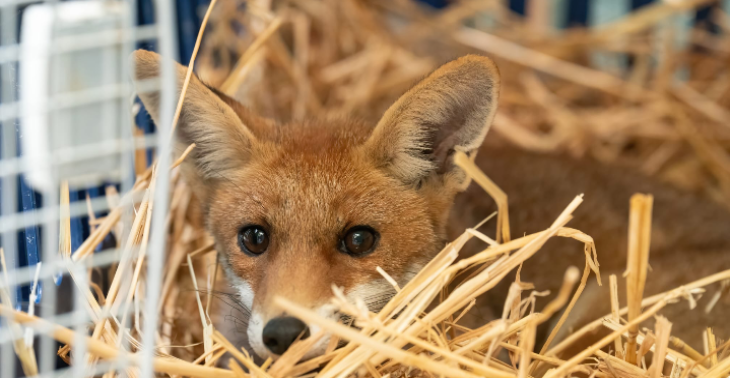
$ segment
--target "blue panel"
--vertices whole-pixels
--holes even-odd
[[[521,15],[525,15],[526,11],[526,2],[529,0],[508,0],[508,3],[509,9],[516,13]]]
[[[447,0],[416,0],[418,1],[425,4],[437,9],[441,9],[444,8],[449,5],[449,1]]]
[[[19,232],[19,266],[34,266],[40,261],[41,237],[41,229],[36,225],[25,228]],[[40,208],[39,197],[27,183],[24,177],[20,177],[19,182],[19,211],[24,212],[33,211]],[[22,298],[28,298],[30,293],[30,285],[21,289],[22,291],[22,297],[18,299],[18,304],[22,303]],[[42,291],[42,283],[39,281],[37,293],[39,294],[37,298],[37,304],[40,300],[40,294]]]
[[[155,20],[154,3],[150,0],[137,0],[138,10],[138,17],[137,21],[139,25],[148,25],[153,24]]]
[[[655,0],[633,0],[631,1],[632,9],[637,9],[652,3]]]
[[[24,228],[18,232],[18,266],[34,266],[40,261],[41,253],[41,228],[37,225]],[[15,211],[22,212],[27,212],[36,210],[42,207],[40,195],[35,192],[27,183],[24,177],[21,175],[18,180],[18,207]],[[31,286],[27,285],[24,287],[19,287],[19,296],[17,299],[17,306],[25,302],[24,298],[29,298]],[[23,137],[16,123],[16,133],[17,157],[22,155],[20,139]],[[43,290],[40,281],[37,290],[38,296],[36,301],[40,301],[40,294]]]
[[[575,27],[577,26],[584,27],[588,25],[589,5],[590,4],[588,0],[569,0],[567,5],[568,11],[565,27]]]
[[[72,253],[76,251],[80,246],[83,242],[86,236],[88,236],[88,227],[83,227],[89,223],[82,220],[86,217],[72,217],[70,221],[71,241],[71,249]],[[82,201],[85,200],[84,191],[80,191],[70,190],[69,195],[70,203]]]
[[[720,34],[721,29],[714,21],[712,17],[713,11],[721,9],[720,3],[715,3],[715,4],[704,6],[698,9],[695,16],[695,25],[702,27],[708,31],[713,34]]]
[[[194,3],[194,0],[177,0],[177,4],[176,9],[178,18],[177,22],[179,34],[178,42],[179,46],[178,50],[180,55],[179,60],[183,65],[188,65],[194,48],[198,28],[196,22]]]
[[[147,25],[154,24],[155,20],[154,5],[152,0],[137,0],[138,9],[137,22],[140,25]],[[155,132],[155,127],[146,110],[139,100],[135,100],[140,104],[141,108],[135,119],[137,126],[147,134],[151,134]],[[137,48],[153,51],[157,51],[157,44],[154,42],[149,42],[145,41],[137,43]],[[153,152],[150,148],[147,152],[147,161],[151,164],[154,156]]]

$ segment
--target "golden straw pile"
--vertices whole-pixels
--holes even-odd
[[[545,15],[532,8],[524,20],[510,14],[499,0],[464,0],[437,14],[406,0],[370,1],[346,0],[250,1],[212,1],[192,60],[201,78],[266,115],[289,121],[325,113],[349,113],[372,119],[415,81],[446,60],[472,51],[493,56],[502,71],[504,87],[491,141],[539,151],[558,151],[632,165],[692,190],[698,190],[730,205],[730,161],[726,152],[730,138],[730,71],[726,68],[730,57],[730,16],[719,12],[713,16],[726,34],[692,31],[687,37],[697,48],[679,46],[675,18],[682,12],[710,1],[691,0],[657,3],[623,18],[590,30],[552,31]],[[491,289],[552,237],[569,237],[586,244],[586,262],[599,274],[591,237],[565,226],[582,200],[579,195],[545,231],[500,243],[470,228],[448,245],[376,315],[335,291],[335,302],[342,312],[351,316],[357,328],[327,320],[283,298],[276,301],[285,311],[336,335],[324,355],[304,362],[301,358],[322,333],[295,343],[281,358],[257,364],[247,352],[229,341],[213,326],[216,306],[225,306],[226,295],[211,239],[203,229],[191,191],[180,178],[177,167],[184,155],[172,167],[165,268],[154,367],[162,376],[218,377],[402,377],[421,376],[526,378],[532,376],[559,378],[578,375],[609,378],[678,377],[722,378],[730,374],[730,342],[722,342],[708,329],[707,353],[699,353],[671,337],[671,323],[660,316],[654,330],[641,329],[640,324],[671,303],[699,292],[703,287],[730,278],[728,270],[662,294],[643,299],[642,293],[648,267],[651,196],[636,195],[631,202],[627,308],[618,308],[616,276],[610,276],[612,312],[538,353],[534,352],[536,326],[561,310],[566,318],[585,284],[576,268],[567,271],[559,295],[538,314],[530,311],[529,298],[518,283],[505,304],[504,316],[471,330],[458,324],[478,296]],[[68,187],[61,188],[60,252],[77,287],[89,303],[88,356],[74,355],[70,346],[79,340],[73,331],[14,310],[3,296],[2,315],[11,317],[14,330],[50,327],[52,336],[67,345],[58,354],[73,364],[85,364],[90,368],[104,360],[125,359],[133,364],[122,371],[130,377],[138,376],[144,315],[140,310],[145,296],[145,257],[154,252],[148,250],[157,166],[148,167],[143,153],[138,155],[137,182],[129,194],[107,193],[113,210],[103,219],[92,219],[92,236],[71,256]],[[119,262],[107,270],[109,288],[77,275],[94,256],[94,248],[111,232],[118,238]],[[501,191],[462,154],[455,161],[499,203],[506,203]],[[27,375],[37,371],[32,351],[19,336],[15,347]],[[457,261],[460,248],[474,236],[485,243],[483,252]],[[581,341],[583,336],[602,327],[611,333],[593,345]],[[465,270],[476,272],[450,292],[451,281]],[[583,345],[582,352],[570,357],[559,353],[574,345]],[[246,311],[232,306],[231,319],[244,321]],[[680,84],[673,75],[683,69],[693,74]],[[508,213],[501,212],[498,229],[508,229]],[[589,68],[589,60],[598,60],[604,69]],[[112,368],[104,376],[113,377],[121,373]],[[350,342],[336,349],[339,340]],[[631,66],[621,59],[631,56]]]

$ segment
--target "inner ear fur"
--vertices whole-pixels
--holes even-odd
[[[497,67],[488,57],[468,55],[442,66],[407,92],[390,107],[379,122],[364,147],[380,168],[407,184],[415,184],[432,175],[439,175],[448,180],[464,181],[463,172],[454,168],[453,153],[458,150],[473,155],[482,143],[494,117],[498,104],[500,77]]]
[[[186,92],[176,131],[176,149],[179,153],[185,150],[190,144],[195,143],[195,147],[183,163],[182,172],[201,200],[205,200],[206,183],[225,177],[227,171],[239,167],[249,159],[257,139],[243,121],[249,114],[243,107],[232,99],[206,86],[193,74]],[[159,122],[159,114],[160,90],[156,89],[144,91],[139,82],[158,77],[160,72],[161,57],[152,51],[138,50],[132,54],[138,95],[155,123]],[[185,66],[175,63],[177,82],[177,98],[181,91],[187,70]],[[242,108],[234,110],[233,105]]]

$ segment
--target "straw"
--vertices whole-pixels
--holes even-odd
[[[621,318],[619,314],[619,307],[618,290],[617,277],[613,273],[610,277],[610,287],[611,309],[611,313],[612,319],[616,324],[620,323]],[[617,358],[622,359],[624,354],[623,349],[623,342],[621,338],[617,338],[614,343],[614,354]]]
[[[625,274],[627,283],[628,321],[635,324],[629,330],[629,336],[626,348],[626,361],[633,364],[638,364],[637,354],[636,335],[638,331],[638,324],[633,321],[641,315],[641,305],[648,267],[651,221],[651,213],[653,200],[651,196],[636,194],[631,199],[629,243],[627,263],[627,270]]]
[[[74,332],[12,310],[6,283],[0,289],[3,317],[7,315],[16,349],[26,373],[36,366],[31,349],[18,343],[26,329],[48,334],[66,344],[58,355],[91,368],[97,359],[131,362],[131,368],[104,373],[104,377],[135,376],[141,352],[155,353],[155,371],[173,376],[302,378],[431,376],[524,378],[542,375],[555,378],[576,374],[602,378],[659,378],[671,364],[671,378],[724,378],[730,371],[729,343],[722,343],[714,332],[706,332],[706,350],[703,355],[671,335],[672,328],[681,328],[659,317],[653,332],[641,332],[641,326],[662,308],[682,297],[692,302],[705,286],[730,279],[728,270],[645,299],[644,286],[662,271],[647,276],[652,197],[637,194],[630,205],[626,308],[619,308],[617,279],[613,275],[603,299],[612,304],[610,313],[557,340],[580,301],[592,271],[601,285],[597,251],[592,237],[580,231],[581,223],[566,225],[583,199],[579,194],[556,219],[544,219],[547,229],[531,234],[511,235],[508,193],[474,164],[475,154],[454,153],[454,163],[466,173],[465,185],[474,180],[498,206],[496,238],[489,238],[476,224],[449,243],[408,283],[400,286],[383,268],[373,270],[393,286],[396,295],[376,314],[348,301],[343,292],[333,291],[332,305],[352,319],[352,324],[321,317],[292,298],[275,300],[277,304],[324,331],[295,343],[284,356],[257,365],[251,356],[211,326],[227,314],[225,283],[219,272],[217,246],[204,228],[198,203],[178,168],[196,147],[190,144],[171,166],[169,213],[163,231],[170,241],[164,251],[148,250],[153,191],[159,186],[156,163],[147,168],[146,154],[136,151],[134,188],[120,197],[113,189],[107,192],[111,211],[101,219],[90,214],[91,234],[71,256],[68,187],[61,187],[60,251],[72,274],[76,263],[87,264],[99,244],[112,232],[120,243],[120,257],[109,272],[109,286],[73,277],[93,321],[88,356],[69,356]],[[236,0],[208,7],[174,115],[177,123],[194,65],[227,94],[240,99],[255,112],[283,122],[350,112],[372,123],[399,95],[443,61],[465,53],[486,53],[495,59],[503,76],[499,110],[487,144],[511,143],[528,150],[584,156],[608,162],[621,162],[730,204],[730,134],[725,123],[730,105],[724,34],[698,33],[692,40],[708,50],[700,54],[669,42],[678,30],[654,27],[708,0],[654,2],[639,11],[589,30],[552,31],[542,4],[531,4],[526,20],[513,16],[500,1],[478,0],[455,3],[437,14],[403,1],[308,0],[276,2],[251,0],[242,8]],[[584,255],[567,273],[557,297],[545,306],[539,288],[517,280],[501,316],[469,329],[460,320],[479,311],[479,297],[494,289],[527,260],[542,252],[543,245],[553,237],[568,237],[584,245]],[[146,316],[140,310],[148,282],[142,267],[153,252],[166,256],[155,350],[141,351],[140,330]],[[540,352],[533,351],[537,326],[562,309]],[[584,56],[633,56],[634,65],[587,65]],[[573,356],[563,354],[601,328],[611,333]],[[324,336],[331,336],[323,354],[306,361],[302,358]],[[465,243],[483,243],[483,251],[459,260]],[[674,81],[676,67],[694,64],[685,83]],[[720,12],[718,24],[730,31],[728,16]],[[703,310],[710,309],[721,299],[722,289]],[[232,25],[246,29],[245,38]],[[601,350],[613,344],[614,354]],[[198,289],[208,290],[204,302]]]
[[[4,316],[13,316],[17,322],[25,326],[34,328],[39,331],[49,333],[52,337],[61,342],[71,345],[77,340],[77,336],[74,331],[64,327],[50,323],[37,317],[30,316],[23,312],[13,310],[7,306],[0,304],[0,313]],[[195,377],[208,378],[215,378],[235,377],[231,372],[222,369],[201,367],[181,360],[168,358],[155,358],[154,363],[155,371],[170,374],[178,374]],[[128,354],[124,355],[117,349],[100,341],[87,337],[85,341],[89,352],[99,357],[109,360],[113,360],[122,358],[136,364],[141,360],[137,354]]]

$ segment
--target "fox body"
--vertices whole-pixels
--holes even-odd
[[[246,333],[249,345],[262,358],[282,354],[295,338],[318,330],[292,318],[273,305],[274,296],[283,296],[333,319],[339,315],[330,304],[333,284],[341,288],[348,297],[362,299],[373,312],[379,310],[395,292],[392,286],[375,270],[379,266],[402,286],[459,231],[472,226],[495,210],[490,198],[473,185],[461,195],[469,183],[464,173],[452,163],[453,152],[460,151],[476,158],[479,165],[509,194],[513,230],[520,233],[544,230],[575,194],[586,193],[587,203],[575,219],[575,226],[596,238],[600,259],[610,271],[624,267],[629,197],[636,190],[657,195],[655,239],[662,259],[670,259],[666,276],[648,290],[670,289],[707,270],[680,274],[675,264],[681,265],[705,252],[718,262],[707,269],[730,268],[730,240],[725,231],[730,224],[730,215],[707,201],[686,196],[661,185],[617,171],[617,176],[598,166],[515,151],[480,148],[496,110],[499,92],[499,74],[495,65],[486,57],[467,56],[442,66],[396,101],[375,126],[354,120],[334,118],[284,125],[259,117],[229,97],[203,84],[194,75],[189,83],[177,131],[177,148],[180,152],[194,142],[196,146],[182,164],[182,173],[202,205],[207,227],[214,238],[220,261],[241,301],[251,312]],[[535,282],[538,289],[556,289],[567,266],[582,260],[582,245],[560,241],[528,262],[523,270],[523,280]],[[160,58],[156,54],[140,50],[133,54],[137,80],[159,76]],[[158,122],[159,92],[138,93],[154,120]],[[502,308],[504,287],[485,299],[484,309]],[[308,356],[321,353],[329,342],[324,336]],[[177,64],[180,89],[186,68]],[[581,310],[584,316],[572,322],[578,324],[596,311]]]
[[[569,225],[593,237],[597,250],[603,286],[591,279],[557,338],[559,340],[586,323],[611,313],[608,277],[612,273],[618,276],[620,304],[625,307],[626,288],[622,278],[627,265],[629,206],[631,196],[636,193],[648,193],[654,196],[651,242],[645,297],[660,293],[730,268],[730,213],[718,203],[682,191],[621,167],[604,165],[594,162],[508,149],[482,149],[476,159],[477,165],[509,195],[510,227],[515,235],[528,234],[546,229],[552,221],[577,194],[584,193],[584,203],[573,213],[574,218]],[[686,302],[666,307],[660,313],[673,322],[672,334],[698,350],[703,348],[702,332],[712,326],[720,338],[730,337],[730,296],[726,293],[710,312],[705,312],[706,307],[722,286],[718,284],[711,287],[698,300],[698,308],[690,311]],[[554,294],[539,301],[546,304],[560,288],[562,275],[571,264],[583,268],[585,258],[583,244],[567,238],[552,238],[540,251],[524,263],[520,272],[521,281],[534,283],[536,290],[549,290]],[[482,189],[473,185],[456,198],[449,225],[451,238],[495,211],[497,206],[491,201],[485,201]],[[482,318],[472,320],[476,326],[484,323],[484,318],[500,317],[513,274],[476,302]],[[539,329],[538,342],[544,339],[558,316]],[[474,242],[462,251],[463,256],[482,250],[484,246]],[[586,346],[605,334],[597,333],[575,347]]]

